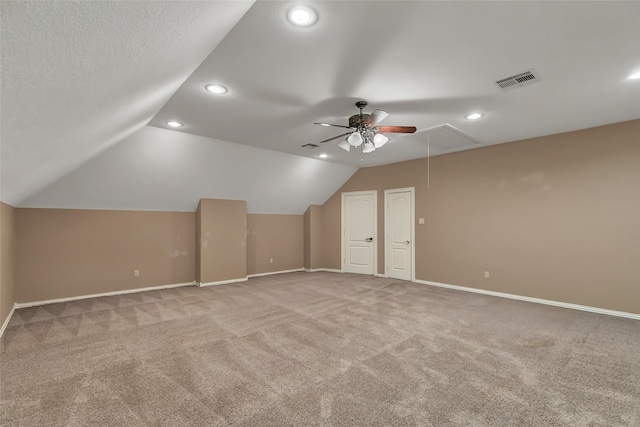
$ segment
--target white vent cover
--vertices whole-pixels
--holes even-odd
[[[532,69],[521,73],[499,80],[495,82],[499,87],[505,90],[512,89],[534,83],[541,80],[541,79],[536,71]]]

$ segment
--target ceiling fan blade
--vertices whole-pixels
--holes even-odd
[[[417,129],[416,127],[412,126],[380,126],[382,127],[377,127],[378,132],[385,133],[415,133]]]
[[[312,124],[328,127],[336,127],[352,129],[352,127],[348,126],[338,125],[334,124],[324,123],[315,122]]]
[[[343,134],[324,140],[319,142],[319,143],[323,143],[327,142],[343,137],[352,133],[353,132],[348,132]]]
[[[383,110],[376,109],[373,112],[365,121],[364,119],[364,124],[370,126],[374,126],[389,116],[389,115],[390,114]]]

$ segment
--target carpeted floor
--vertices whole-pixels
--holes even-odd
[[[1,426],[313,426],[640,426],[640,322],[631,320],[449,290],[387,279],[346,274],[302,272],[254,278],[244,283],[202,288],[189,287],[75,301],[17,310],[2,338],[0,362],[1,412]]]

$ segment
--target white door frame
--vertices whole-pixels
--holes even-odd
[[[346,212],[345,205],[347,196],[356,195],[362,195],[369,194],[373,195],[373,203],[374,207],[373,214],[373,272],[373,276],[378,276],[377,258],[378,259],[377,213],[378,208],[377,203],[377,190],[368,190],[364,191],[346,192],[341,193],[341,271],[346,272],[346,267],[345,263],[346,259],[346,218],[345,220]]]
[[[389,193],[402,192],[410,192],[411,204],[410,220],[411,228],[411,240],[410,245],[412,254],[411,255],[411,281],[415,282],[416,278],[415,271],[416,271],[415,258],[415,187],[405,187],[407,188],[387,189],[384,192],[384,208],[385,228],[384,232],[385,238],[385,276],[388,276],[388,267],[391,256],[390,250],[391,248],[389,232],[389,226],[388,221],[389,217],[388,212],[388,206],[387,202]]]

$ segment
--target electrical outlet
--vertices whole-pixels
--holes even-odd
[[[136,269],[135,271],[134,269],[134,275],[135,277],[139,277],[140,275],[140,271]]]
[[[490,278],[490,274],[489,271],[485,271],[484,273],[484,277],[485,279],[489,279]]]
[[[269,261],[270,264],[273,264],[274,261],[273,258],[270,258]]]

